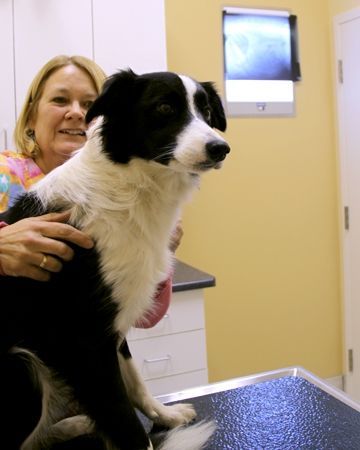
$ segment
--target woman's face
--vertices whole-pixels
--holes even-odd
[[[87,111],[97,96],[95,85],[89,75],[84,71],[73,65],[68,65],[54,72],[47,80],[35,114],[29,125],[34,130],[36,141],[41,151],[39,156],[35,160],[45,174],[66,161],[72,152],[80,148],[86,142],[86,131],[85,116]]]

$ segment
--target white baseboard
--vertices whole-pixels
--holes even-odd
[[[343,390],[344,390],[344,380],[342,375],[340,375],[338,376],[326,379],[325,381],[338,389]]]

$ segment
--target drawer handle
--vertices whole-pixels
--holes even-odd
[[[147,363],[153,363],[167,361],[171,359],[171,355],[165,355],[167,356],[157,358],[149,359],[144,359],[144,362]]]

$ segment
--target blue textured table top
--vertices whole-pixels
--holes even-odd
[[[207,450],[300,450],[360,450],[360,412],[303,378],[294,376],[285,376],[279,378],[248,385],[237,388],[186,399],[186,402],[193,403],[198,415],[196,420],[213,419],[217,425],[217,430],[205,448]]]
[[[285,450],[305,449],[328,450],[332,449],[341,450],[360,449],[360,413],[324,392],[304,379],[291,376],[200,397],[188,400],[195,406],[199,419],[208,418],[214,418],[219,428],[206,448],[210,450],[227,449],[231,450],[278,449]]]

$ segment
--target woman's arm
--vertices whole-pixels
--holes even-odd
[[[3,269],[1,263],[1,259],[0,262],[0,276],[2,276],[6,275]],[[8,225],[5,222],[1,221],[0,222],[0,229],[6,226]]]

